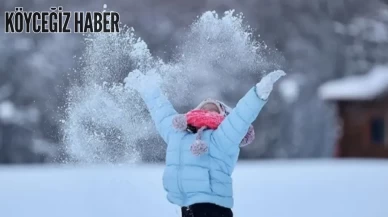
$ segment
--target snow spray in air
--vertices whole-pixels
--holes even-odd
[[[177,48],[171,61],[165,62],[158,58],[152,56],[145,42],[136,36],[133,28],[120,27],[121,33],[103,33],[91,34],[85,37],[86,48],[82,56],[82,63],[79,72],[83,75],[79,84],[73,86],[69,94],[68,102],[67,119],[64,124],[64,137],[68,153],[78,161],[90,163],[125,163],[141,161],[141,156],[159,149],[165,146],[157,134],[155,128],[143,102],[137,92],[132,89],[129,83],[124,84],[124,78],[131,75],[131,71],[137,69],[145,73],[151,70],[158,73],[162,79],[160,86],[178,110],[181,106],[193,106],[201,100],[208,97],[220,98],[224,94],[229,94],[241,88],[242,83],[252,85],[260,79],[262,71],[276,65],[264,58],[263,52],[268,51],[265,44],[257,42],[254,38],[251,29],[243,23],[243,18],[242,14],[234,15],[234,11],[227,11],[221,18],[214,12],[206,12],[195,21],[181,38],[182,42]]]

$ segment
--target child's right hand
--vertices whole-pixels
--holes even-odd
[[[286,73],[285,72],[281,70],[276,70],[278,71],[274,71],[268,74],[264,77],[262,79],[259,83],[256,84],[256,94],[263,100],[267,100],[271,92],[272,92],[274,83],[280,79],[282,77],[286,75]]]
[[[124,80],[126,89],[127,88],[132,88],[136,90],[140,90],[144,85],[145,87],[145,76],[141,71],[136,69],[136,70],[133,71],[129,73],[129,74]]]
[[[124,80],[126,88],[132,88],[138,91],[140,91],[144,90],[148,88],[157,86],[158,84],[161,80],[160,76],[154,71],[150,71],[146,73],[148,74],[144,74],[139,70],[137,69],[129,73],[128,77]]]

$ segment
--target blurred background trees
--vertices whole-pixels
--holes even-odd
[[[172,49],[178,44],[185,29],[199,15],[209,10],[220,12],[231,9],[244,13],[247,23],[256,29],[261,38],[271,49],[278,50],[284,58],[283,69],[289,73],[288,77],[278,84],[272,98],[256,122],[257,138],[254,144],[243,149],[240,158],[268,158],[331,157],[333,153],[338,131],[335,107],[318,99],[317,89],[323,82],[348,75],[366,73],[375,63],[388,63],[388,1],[368,0],[248,0],[236,1],[228,0],[204,1],[153,0],[131,1],[113,0],[108,3],[108,8],[119,12],[123,23],[134,27],[138,35],[146,41],[153,54],[168,61],[172,56]],[[69,82],[80,76],[72,70],[77,66],[74,56],[79,55],[83,48],[82,35],[78,34],[6,34],[0,31],[0,163],[26,163],[54,161],[64,154],[60,126]],[[2,0],[0,4],[2,10],[13,11],[15,6],[23,6],[25,11],[36,10],[48,10],[50,6],[64,6],[65,10],[102,10],[103,1],[47,0],[34,1],[20,0]],[[163,159],[163,146],[155,145],[156,151],[149,153],[145,147],[143,160]],[[236,103],[244,92],[225,96],[225,100]],[[2,11],[0,19],[5,19]],[[2,21],[0,27],[4,29]]]

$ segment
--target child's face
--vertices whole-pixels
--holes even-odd
[[[220,113],[219,109],[218,108],[215,104],[211,103],[206,103],[208,104],[203,105],[201,109],[213,112]]]

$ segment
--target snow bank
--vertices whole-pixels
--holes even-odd
[[[326,83],[319,88],[319,94],[322,99],[327,100],[369,100],[373,99],[377,97],[381,94],[388,90],[388,66],[379,65],[372,69],[368,74],[361,76],[354,76],[346,77],[342,79],[331,81]]]
[[[291,161],[269,161],[257,163],[250,163],[240,162],[236,169],[234,176],[234,188],[236,201],[234,211],[236,217],[329,217],[388,217],[388,211],[386,207],[388,203],[388,161]],[[104,217],[108,216],[123,217],[175,217],[180,216],[180,209],[167,202],[161,181],[163,167],[156,165],[142,165],[138,166],[101,166],[77,168],[73,167],[0,167],[0,216],[9,217],[70,217]]]

